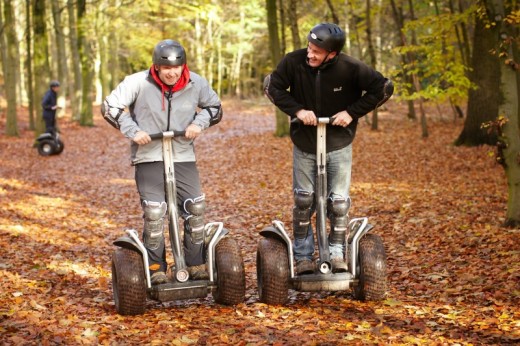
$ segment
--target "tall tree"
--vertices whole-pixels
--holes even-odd
[[[298,24],[298,17],[297,10],[298,0],[290,0],[289,3],[288,15],[287,16],[291,33],[293,48],[293,49],[297,49],[301,48],[301,42]]]
[[[34,46],[33,62],[35,79],[35,92],[34,96],[38,106],[36,106],[36,120],[35,125],[36,135],[45,131],[45,125],[42,116],[42,109],[40,103],[49,84],[49,77],[50,65],[48,57],[48,44],[46,22],[46,9],[44,1],[32,0],[33,18]]]
[[[404,47],[407,46],[407,42],[404,30],[404,17],[403,10],[401,5],[397,5],[395,0],[390,0],[392,11],[393,17],[398,33],[398,46]],[[405,67],[409,64],[411,64],[414,59],[413,54],[410,52],[406,53],[400,53],[400,57],[402,62],[402,67],[400,70],[401,77],[405,80],[405,87],[408,94],[413,94],[414,90],[413,85],[413,77],[404,71]],[[415,110],[414,101],[412,100],[407,100],[408,110],[408,118],[415,120],[417,118]]]
[[[70,100],[72,119],[79,121],[80,117],[81,103],[82,80],[81,75],[81,62],[79,53],[77,31],[77,21],[76,17],[77,13],[75,5],[76,5],[76,0],[67,0],[68,25],[69,27],[69,41],[71,57],[69,63],[71,73],[73,78],[69,79],[69,91],[68,93]]]
[[[467,109],[467,114],[462,131],[456,140],[454,145],[475,146],[486,144],[493,145],[497,142],[497,137],[496,132],[490,131],[482,126],[485,123],[495,120],[498,113],[499,100],[498,93],[500,81],[500,74],[496,72],[500,70],[500,65],[498,55],[488,54],[484,53],[496,48],[498,41],[498,28],[492,25],[485,11],[481,8],[477,13],[475,20],[475,26],[473,38],[473,53],[471,57],[471,71],[469,74],[470,79],[476,87],[469,90]]]
[[[65,36],[63,30],[63,26],[61,16],[63,10],[60,6],[59,0],[51,0],[52,18],[53,16],[55,39],[56,39],[57,57],[57,78],[60,82],[61,86],[61,90],[66,91],[68,83],[68,72],[65,45]],[[65,92],[63,92],[58,95],[58,102],[63,109],[59,112],[65,112]]]
[[[520,65],[519,57],[514,54],[519,52],[517,45],[520,38],[520,18],[517,5],[507,1],[499,0],[482,0],[490,20],[497,29],[493,31],[498,44],[495,51],[500,58],[499,70],[500,82],[500,100],[498,110],[499,117],[497,121],[499,128],[499,135],[501,154],[501,162],[504,166],[508,184],[508,199],[505,226],[516,227],[520,225],[520,138],[519,103],[518,99],[519,91],[519,82],[518,73]]]
[[[2,36],[6,36],[1,41],[5,48],[2,48],[2,62],[4,77],[5,92],[7,101],[7,116],[5,133],[9,136],[18,136],[19,134],[17,122],[17,114],[16,110],[17,106],[17,99],[16,95],[17,85],[17,71],[19,71],[18,64],[18,56],[16,53],[18,45],[15,29],[15,21],[13,3],[11,0],[4,1],[3,14],[2,32]]]
[[[92,108],[93,96],[92,97],[94,81],[94,57],[91,46],[92,42],[88,34],[88,30],[87,5],[86,0],[79,0],[77,3],[78,40],[79,52],[81,64],[82,88],[82,96],[80,116],[80,125],[87,126],[93,126],[93,110]]]
[[[281,52],[280,41],[278,32],[277,15],[277,11],[276,0],[266,0],[267,18],[268,29],[269,37],[269,44],[271,55],[271,59],[273,63],[273,67],[281,60],[282,56]],[[275,135],[280,137],[285,136],[289,134],[289,124],[288,120],[287,115],[277,108],[276,109],[276,126]]]
[[[31,4],[31,0],[26,0],[26,22],[25,37],[26,49],[27,53],[25,59],[25,66],[26,86],[28,101],[29,125],[30,130],[35,130],[35,111],[34,88],[33,76],[32,49],[32,39],[31,32],[32,34]]]

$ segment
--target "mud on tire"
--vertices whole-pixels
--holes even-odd
[[[227,305],[235,305],[243,302],[245,298],[245,273],[242,256],[238,245],[236,241],[230,237],[226,236],[219,241],[215,248],[216,277],[217,288],[213,293],[214,298],[217,303]]]
[[[358,261],[359,283],[354,288],[354,297],[359,300],[376,301],[382,300],[385,296],[387,283],[386,280],[386,255],[383,243],[381,237],[375,234],[367,234],[360,239],[359,248]]]
[[[286,245],[280,240],[273,238],[264,238],[259,241],[257,252],[257,274],[258,292],[260,301],[268,304],[279,305],[285,304],[288,298],[289,280],[289,260]]]
[[[146,287],[144,269],[141,253],[123,248],[118,248],[113,252],[112,259],[112,281],[113,293],[116,310],[120,315],[136,315],[144,313],[146,304]]]

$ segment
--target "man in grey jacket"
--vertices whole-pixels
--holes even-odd
[[[167,208],[163,178],[164,167],[161,141],[151,141],[149,134],[175,130],[186,131],[185,137],[176,137],[173,141],[173,149],[177,190],[177,202],[184,221],[184,249],[186,261],[191,279],[203,279],[207,277],[204,254],[204,222],[205,200],[201,187],[194,149],[194,140],[207,128],[219,122],[222,115],[220,99],[204,78],[188,69],[185,50],[178,42],[171,40],[163,40],[156,45],[153,52],[153,63],[150,69],[127,76],[105,100],[102,109],[103,116],[110,124],[120,130],[125,137],[131,140],[131,159],[135,169],[135,178],[144,215],[143,241],[148,253],[152,285],[167,282],[167,266],[165,258],[164,224]]]

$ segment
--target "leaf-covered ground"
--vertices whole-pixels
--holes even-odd
[[[127,228],[141,229],[141,215],[128,154],[128,143],[96,114],[95,127],[85,128],[61,119],[65,151],[59,156],[41,157],[32,146],[34,136],[21,112],[21,138],[0,137],[0,333],[1,344],[8,345],[108,344],[238,345],[432,344],[520,344],[520,230],[502,228],[507,200],[507,188],[503,170],[489,155],[490,148],[456,148],[451,145],[462,127],[461,121],[454,122],[450,114],[439,115],[435,110],[429,124],[430,138],[421,139],[418,124],[405,119],[405,109],[393,104],[380,115],[380,130],[374,131],[362,120],[354,146],[351,216],[369,216],[375,232],[383,237],[388,258],[388,292],[386,300],[379,302],[354,301],[351,293],[305,293],[290,291],[289,305],[269,306],[258,302],[256,287],[256,248],[260,230],[277,218],[290,226],[292,211],[290,139],[273,137],[273,108],[261,100],[248,103],[234,100],[225,102],[225,117],[221,124],[207,131],[197,142],[199,165],[208,202],[208,221],[223,221],[241,245],[246,269],[246,301],[235,307],[219,306],[211,297],[161,304],[150,300],[145,315],[125,318],[116,314],[112,297],[110,265],[113,242]],[[6,119],[2,117],[0,123],[3,132]]]

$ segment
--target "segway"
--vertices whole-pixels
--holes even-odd
[[[162,139],[162,146],[165,171],[166,199],[168,214],[168,224],[170,240],[174,261],[170,280],[165,284],[152,285],[148,268],[149,261],[147,251],[136,230],[131,229],[127,230],[125,235],[117,239],[114,243],[118,248],[112,254],[112,279],[113,293],[116,310],[120,315],[135,315],[145,313],[147,298],[162,302],[205,297],[211,292],[217,304],[232,305],[245,301],[245,274],[242,256],[237,242],[229,236],[229,231],[223,227],[223,222],[213,222],[205,225],[205,233],[207,237],[205,243],[208,276],[208,280],[194,280],[190,278],[185,261],[181,239],[176,198],[176,189],[172,142],[173,137],[184,136],[185,131],[170,131],[149,135],[153,140]]]
[[[347,263],[349,268],[348,272],[333,273],[332,268],[326,227],[327,223],[326,207],[327,201],[326,146],[326,129],[331,119],[327,118],[318,118],[317,137],[317,149],[316,156],[317,160],[316,185],[316,231],[319,254],[315,272],[311,274],[297,275],[294,270],[293,249],[291,240],[281,221],[275,220],[272,225],[263,229],[260,233],[263,237],[259,242],[257,250],[257,282],[260,301],[269,304],[286,304],[288,297],[289,288],[299,291],[344,291],[353,288],[354,298],[360,300],[380,300],[384,297],[386,288],[386,255],[382,240],[377,234],[368,233],[373,227],[369,225],[367,217],[354,218],[349,221],[345,238]]]
[[[37,147],[38,152],[41,156],[60,155],[64,148],[64,144],[60,137],[59,133],[56,131],[51,132],[46,132],[39,135],[36,140],[35,146]]]

